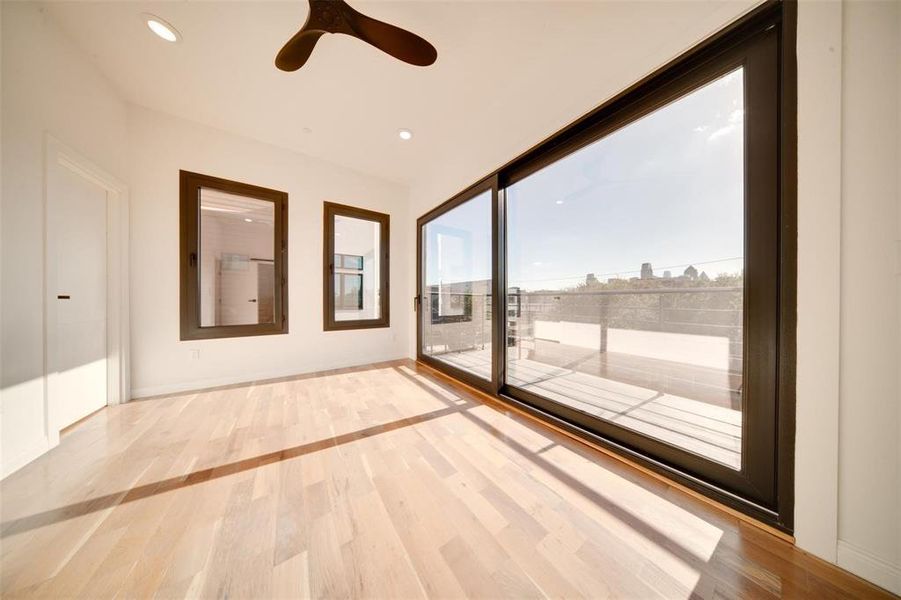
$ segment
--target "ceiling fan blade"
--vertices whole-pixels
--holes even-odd
[[[375,19],[363,14],[344,3],[346,17],[349,24],[354,31],[354,36],[407,63],[419,66],[427,66],[433,64],[437,58],[437,51],[434,46],[421,37],[403,29]]]
[[[275,60],[275,64],[280,70],[287,71],[295,71],[302,67],[307,61],[311,54],[318,39],[326,32],[319,30],[310,30],[303,28],[291,38],[279,52]]]

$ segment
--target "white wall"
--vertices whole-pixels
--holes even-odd
[[[841,129],[842,7],[840,2],[803,2],[799,7],[797,39],[798,83],[798,278],[796,393],[795,533],[799,546],[830,562],[836,561],[837,514],[839,370],[841,199]]]
[[[901,56],[901,2],[843,2],[842,106],[841,321],[838,493],[838,564],[901,594],[901,446],[899,442],[901,396],[898,375],[901,364],[901,303],[901,269],[899,217],[899,173],[901,166],[899,147]]]
[[[799,212],[798,401],[796,455],[796,539],[799,546],[895,592],[901,593],[901,391],[898,378],[901,365],[901,280],[899,187],[901,122],[901,3],[857,1],[853,2],[802,2],[799,8],[798,62],[799,70]]]
[[[397,358],[406,355],[411,291],[406,284],[410,258],[405,228],[407,193],[404,188],[280,149],[130,106],[35,3],[3,2],[2,7],[2,245],[2,360],[0,381],[0,476],[5,476],[47,450],[53,442],[47,431],[44,384],[43,229],[44,133],[48,132],[131,186],[132,390],[138,396]],[[288,335],[181,343],[178,338],[178,169],[188,169],[283,190],[289,193],[289,331]],[[393,325],[390,329],[322,333],[321,299],[322,200],[332,200],[392,214],[391,255]],[[193,349],[199,350],[200,360],[190,360]]]
[[[403,357],[407,352],[412,291],[406,276],[411,263],[407,209],[408,196],[405,188],[278,148],[140,108],[129,111],[131,210],[132,387],[134,396],[154,395],[173,391],[361,364]],[[281,190],[289,193],[289,335],[179,342],[178,206],[179,168]],[[322,205],[325,200],[386,212],[391,215],[391,328],[332,332],[322,331]],[[192,350],[199,350],[199,360],[192,360]]]
[[[41,11],[36,3],[2,2],[2,277],[3,299],[0,320],[2,347],[0,418],[0,467],[3,477],[49,448],[44,396],[43,257],[44,246],[43,227],[44,132],[48,132],[85,155],[120,179],[126,172],[126,106],[103,77]]]

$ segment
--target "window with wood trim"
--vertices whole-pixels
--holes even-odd
[[[181,340],[187,340],[287,333],[287,193],[187,171],[180,171],[180,206]]]
[[[418,219],[418,360],[606,447],[786,532],[792,528],[795,216],[794,5],[770,2]],[[463,294],[492,294],[492,309],[467,309]]]
[[[381,327],[389,326],[389,305],[388,301],[389,275],[388,247],[389,243],[389,215],[359,208],[326,202],[324,206],[324,246],[323,285],[324,327],[325,331]]]

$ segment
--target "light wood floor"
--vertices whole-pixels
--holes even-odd
[[[786,543],[608,457],[518,416],[508,415],[407,361],[273,382],[139,401],[102,410],[66,434],[60,446],[2,482],[2,558],[0,596],[12,597],[207,597],[214,598],[322,597],[416,598],[429,597],[814,598],[881,597],[875,588],[803,554]]]

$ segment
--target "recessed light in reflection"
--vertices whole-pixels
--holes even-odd
[[[179,41],[181,37],[178,31],[170,24],[156,15],[148,14],[141,15],[147,26],[152,32],[165,41],[173,43]]]

